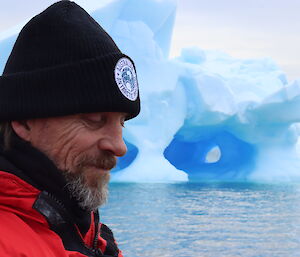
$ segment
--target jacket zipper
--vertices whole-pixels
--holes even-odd
[[[93,213],[94,215],[95,231],[95,235],[93,243],[93,247],[94,249],[98,249],[102,255],[103,255],[103,254],[100,248],[97,247],[99,234],[100,234],[99,221],[99,216],[98,211],[97,211]]]
[[[96,249],[97,249],[98,240],[99,234],[99,225],[96,225],[96,230],[97,228],[93,242],[93,248]]]
[[[99,233],[99,217],[97,214],[97,221],[95,218],[94,220],[96,228],[95,238],[94,236],[94,238],[92,247],[88,247],[84,242],[83,240],[83,243],[84,247],[85,247],[94,253],[96,256],[97,257],[103,256],[103,254],[100,248],[97,248],[97,245]],[[52,194],[48,192],[47,193],[52,199],[53,200],[67,213],[67,211],[63,203],[59,200]],[[94,215],[96,215],[95,212]]]

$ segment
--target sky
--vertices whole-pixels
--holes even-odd
[[[172,57],[180,54],[180,50],[184,47],[193,46],[197,46],[203,49],[210,49],[219,50],[227,53],[236,58],[249,58],[253,59],[269,57],[273,59],[286,74],[289,80],[300,79],[300,37],[299,33],[300,29],[300,1],[296,0],[212,0],[177,0],[178,4],[177,12],[170,55]],[[0,0],[0,34],[29,19],[57,0]],[[76,0],[76,2],[88,11],[93,10],[104,5],[113,0]]]

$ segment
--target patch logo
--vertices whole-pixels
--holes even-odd
[[[138,85],[136,73],[133,64],[128,58],[124,57],[117,62],[117,63],[115,67],[115,80],[120,90],[125,97],[132,101],[136,100],[138,96]]]

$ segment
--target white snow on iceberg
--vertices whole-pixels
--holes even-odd
[[[295,81],[289,84],[285,75],[271,59],[249,60],[236,59],[217,51],[206,51],[194,46],[188,46],[182,50],[181,55],[173,60],[168,57],[176,12],[176,1],[168,0],[118,0],[94,12],[91,15],[106,29],[123,51],[134,59],[137,67],[142,105],[142,110],[139,117],[127,123],[124,135],[128,148],[128,154],[120,159],[118,165],[111,174],[114,181],[154,182],[224,180],[231,181],[289,181],[300,180],[300,160],[298,139],[300,130],[300,81]],[[0,70],[2,70],[16,37],[16,35],[0,40]]]

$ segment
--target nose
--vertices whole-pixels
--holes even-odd
[[[120,157],[125,155],[127,151],[127,147],[123,139],[122,132],[122,126],[116,126],[108,126],[106,130],[105,134],[98,142],[98,148],[101,150],[108,151],[115,155],[115,156]]]

